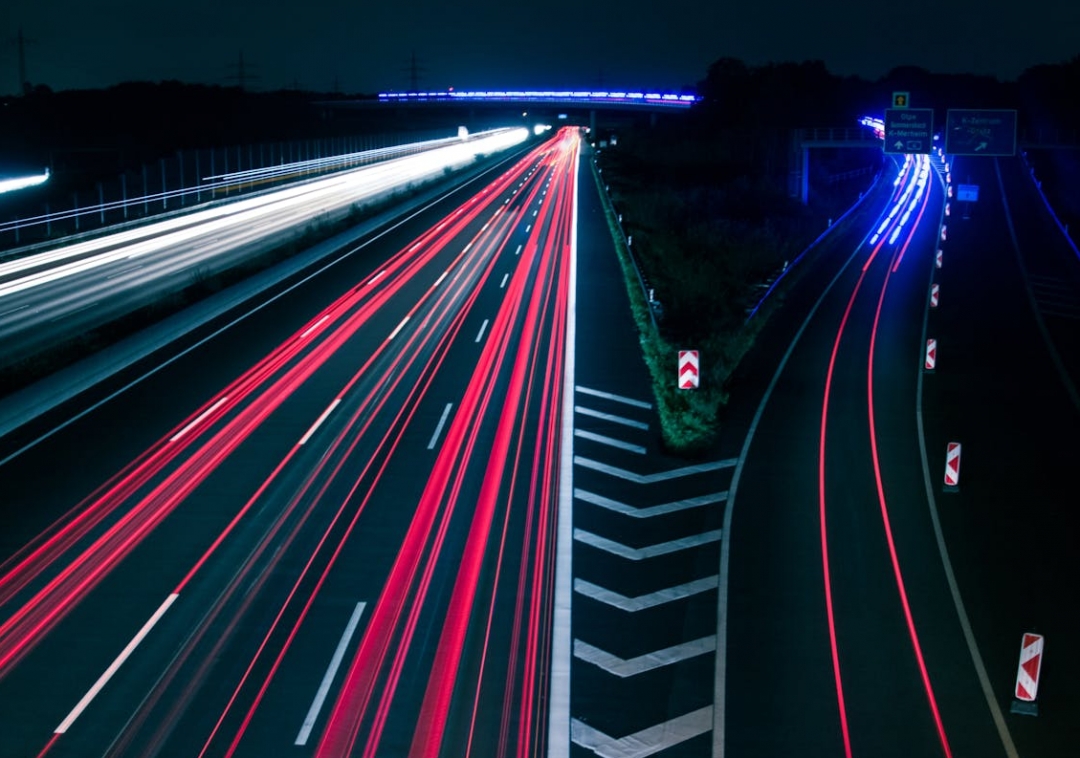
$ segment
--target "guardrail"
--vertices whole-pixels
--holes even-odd
[[[1028,162],[1026,150],[1019,153],[1024,164],[1029,170],[1029,175],[1039,195],[1043,201],[1052,218],[1076,255],[1080,259],[1080,251],[1070,235],[1068,225],[1062,223],[1059,217],[1052,207],[1048,199],[1042,189],[1042,183],[1036,178],[1034,167]]]
[[[749,312],[744,322],[744,326],[750,322],[758,312],[767,299],[775,290],[784,277],[797,266],[808,253],[819,245],[837,226],[856,210],[869,195],[880,179],[883,168],[881,168],[875,176],[869,187],[861,193],[857,201],[848,208],[839,218],[834,221],[789,264],[784,267],[780,273],[769,285],[756,304]]]
[[[199,151],[189,151],[188,174],[196,176],[193,184],[186,184],[183,152],[178,152],[176,159],[169,159],[171,178],[182,186],[176,189],[167,189],[166,159],[161,159],[161,191],[127,195],[127,175],[121,175],[118,180],[120,199],[106,201],[104,183],[97,183],[98,202],[79,206],[79,193],[73,193],[71,208],[59,211],[49,211],[49,203],[44,203],[46,212],[0,222],[0,238],[9,234],[7,246],[0,245],[0,257],[31,251],[54,244],[61,238],[77,238],[109,228],[123,228],[153,218],[162,218],[181,208],[188,209],[194,205],[275,189],[288,182],[307,181],[334,173],[420,152],[460,141],[461,136],[450,136],[320,156],[323,147],[296,147],[295,158],[300,158],[304,150],[317,156],[294,160],[294,146],[272,146],[268,157],[260,147],[257,158],[250,145],[248,152],[249,166],[258,161],[259,167],[229,172],[227,158],[224,164],[225,172],[216,172],[213,156],[229,155],[228,151],[210,151],[211,160],[200,166]],[[142,175],[143,188],[149,183],[148,170],[144,165]],[[61,225],[62,237],[54,237],[54,225]],[[242,153],[238,147],[235,152],[238,164]],[[343,140],[336,140],[341,147],[347,147]],[[466,138],[483,136],[479,133]]]

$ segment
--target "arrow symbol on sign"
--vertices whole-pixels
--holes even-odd
[[[691,363],[686,363],[682,368],[679,375],[690,373],[697,375],[699,374],[697,367]]]
[[[899,150],[903,149],[904,145],[903,141],[899,140],[895,143],[894,147],[898,150]]]
[[[976,152],[984,149],[988,147],[988,143],[984,141],[984,142],[979,143],[974,149]]]

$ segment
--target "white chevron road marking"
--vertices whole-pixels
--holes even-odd
[[[632,598],[581,579],[575,579],[574,584],[575,592],[627,612],[637,612],[718,588],[718,576],[714,575],[676,586],[659,590]]]
[[[685,467],[644,475],[633,472],[576,455],[573,463],[580,466],[621,478],[639,484],[647,484],[679,478],[690,475],[718,470],[735,466],[738,459],[729,459]]]
[[[667,554],[721,540],[721,530],[714,530],[687,537],[652,545],[642,548],[633,548],[581,529],[574,529],[574,539],[610,553],[632,560],[641,560]]]
[[[578,639],[574,641],[574,656],[593,664],[621,678],[630,677],[657,668],[715,651],[716,639],[713,634],[699,639],[655,651],[628,659],[624,659]]]
[[[613,738],[577,719],[571,719],[571,738],[574,743],[591,750],[602,758],[644,758],[709,731],[712,726],[712,705],[700,709],[621,738]]]
[[[646,518],[726,501],[728,495],[727,491],[672,502],[653,506],[640,508],[628,505],[600,495],[577,488],[573,491],[575,498],[634,518]]]

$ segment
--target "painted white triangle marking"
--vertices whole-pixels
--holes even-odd
[[[718,588],[718,575],[712,576],[631,598],[581,579],[575,579],[574,584],[575,592],[627,612],[636,612]]]
[[[571,738],[574,743],[591,750],[602,758],[643,758],[707,732],[712,728],[712,707],[711,705],[621,738],[613,738],[577,719],[571,720]]]
[[[593,664],[621,678],[625,678],[715,651],[716,639],[713,634],[702,638],[648,653],[628,659],[624,659],[578,639],[574,640],[574,653],[575,657]]]
[[[580,529],[574,529],[574,539],[610,553],[632,560],[641,560],[667,554],[721,540],[721,530],[713,530],[692,536],[652,545],[642,548],[632,548],[614,541]]]

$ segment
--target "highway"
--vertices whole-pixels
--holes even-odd
[[[1075,404],[1078,264],[1043,207],[1019,159],[956,158],[950,166],[935,158],[923,195],[900,233],[888,216],[915,177],[912,170],[876,204],[880,215],[851,229],[807,275],[736,378],[728,436],[750,435],[731,498],[724,729],[720,750],[724,756],[1073,756],[1080,737],[1075,723],[1078,623],[1069,590],[1080,577],[1070,467],[1080,449],[1080,405]],[[1010,712],[1024,632],[1045,634],[1047,651],[1037,717]],[[958,489],[944,488],[946,444],[963,443]],[[967,207],[946,194],[949,180],[980,185],[980,199]],[[933,371],[925,370],[926,338],[937,341]]]
[[[0,731],[4,756],[633,756],[1072,756],[1080,739],[1078,620],[1071,591],[1080,575],[1070,469],[1080,449],[1080,262],[1051,222],[1021,159],[895,157],[854,218],[811,263],[734,377],[719,450],[696,461],[665,454],[605,217],[573,130],[563,130],[463,201],[447,200],[331,266],[301,272],[271,293],[200,327],[0,441]],[[1047,650],[1037,717],[1010,712],[1023,633],[1045,634]],[[82,268],[80,281],[57,278],[4,295],[71,297],[110,291],[109,263]],[[943,488],[946,444],[964,446],[958,487]],[[0,280],[3,286],[97,259],[79,257]],[[980,185],[979,201],[966,206],[953,195],[958,182]],[[937,342],[933,369],[925,368],[927,338]],[[177,276],[164,255],[154,273]]]
[[[213,339],[192,333],[167,363],[157,354],[112,381],[122,387],[140,372],[146,378],[59,429],[56,424],[112,390],[105,386],[38,420],[16,440],[0,439],[0,460],[30,434],[54,433],[0,466],[4,530],[0,538],[0,697],[5,756],[160,755],[539,755],[545,751],[562,394],[576,200],[577,132],[568,130],[545,142],[443,218],[427,218],[384,238],[377,250],[354,257],[261,306]]]
[[[0,334],[7,362],[23,359],[59,343],[72,334],[93,329],[198,281],[236,265],[256,252],[287,242],[307,223],[344,214],[355,204],[369,202],[442,175],[444,170],[465,167],[478,155],[498,151],[523,142],[528,135],[525,129],[509,129],[338,174],[115,233],[0,263]]]

